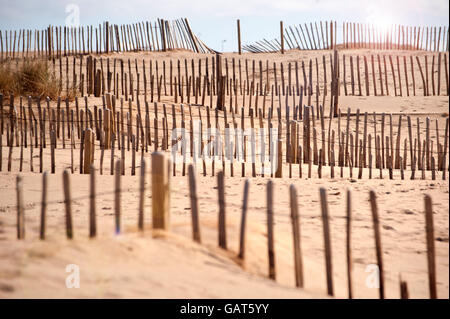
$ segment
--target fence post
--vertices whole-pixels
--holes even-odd
[[[169,193],[170,191],[168,177],[168,163],[165,154],[161,152],[153,152],[152,155],[152,213],[153,229],[158,229],[169,230],[169,219],[170,215],[169,206]]]
[[[40,239],[43,240],[45,239],[45,234],[46,218],[47,198],[47,185],[48,173],[46,170],[43,174],[42,179],[42,196],[41,209],[40,230]]]
[[[283,21],[280,21],[280,37],[281,49],[281,53],[284,54],[284,32]]]
[[[111,111],[109,108],[105,108],[103,112],[103,124],[104,138],[104,142],[103,144],[105,149],[109,149],[111,146],[111,137],[112,133],[111,126]]]
[[[294,260],[295,264],[295,270],[296,286],[302,288],[304,284],[303,275],[303,266],[301,253],[300,238],[299,218],[298,214],[297,193],[295,186],[292,183],[289,188],[290,194],[290,204],[291,216],[293,231]]]
[[[24,226],[25,219],[24,215],[23,198],[23,189],[22,178],[19,174],[16,179],[17,202],[17,238],[20,239],[24,239],[25,235],[25,224]]]
[[[348,299],[352,299],[353,295],[352,290],[352,265],[351,244],[351,224],[352,220],[351,209],[351,191],[347,189],[347,228],[346,226],[347,232],[346,244],[347,250],[347,266],[348,288]]]
[[[93,134],[94,136],[92,129],[88,128],[85,132],[84,137],[84,160],[83,165],[84,165],[83,169],[83,173],[85,174],[89,174],[91,165],[93,162],[93,155],[94,139]]]
[[[144,200],[145,182],[146,166],[146,162],[143,158],[141,162],[140,179],[140,191],[139,206],[138,227],[139,230],[142,231],[144,230]]]
[[[268,249],[269,271],[269,278],[274,280],[276,279],[275,262],[274,236],[273,227],[273,183],[270,179],[267,184],[267,216],[268,238]]]
[[[63,175],[63,179],[64,197],[66,216],[65,214],[66,226],[66,230],[67,238],[72,240],[73,236],[72,221],[71,206],[70,181],[69,172],[68,170],[64,170]]]
[[[224,248],[222,249],[227,249],[226,234],[226,228],[225,205],[224,182],[224,178],[223,171],[219,171],[217,175],[218,181],[218,187],[219,209],[219,243],[219,247]]]
[[[278,139],[277,144],[278,142],[277,153],[273,155],[276,156],[277,156],[277,166],[275,174],[276,179],[277,178],[282,178],[282,156],[283,152],[282,149],[283,149],[282,145],[282,140],[280,139]]]
[[[192,164],[190,164],[188,168],[189,188],[190,193],[190,197],[192,216],[193,239],[193,240],[199,242],[197,243],[201,243],[200,229],[199,224],[198,207],[196,187],[196,180],[195,175],[194,168]]]
[[[136,151],[136,137],[134,134],[131,136],[132,146],[132,160],[131,175],[134,176],[135,174]]]
[[[83,174],[83,169],[84,165],[83,165],[84,147],[84,140],[85,130],[83,129],[82,128],[80,142],[80,146],[79,151],[80,149],[79,162],[79,173],[82,174]],[[83,110],[80,111],[83,112]]]
[[[332,255],[331,246],[330,233],[328,215],[328,208],[326,196],[326,191],[324,188],[320,188],[320,194],[321,206],[323,225],[324,240],[325,252],[326,265],[327,279],[327,291],[328,295],[333,296],[334,294],[333,286],[332,271]]]
[[[96,195],[95,188],[95,169],[93,165],[91,165],[90,168],[90,203],[89,224],[89,237],[92,238],[96,236],[96,210],[95,199]]]
[[[114,159],[115,141],[115,134],[112,134],[111,143],[110,161],[110,175],[113,175],[114,173]],[[123,145],[122,146],[123,148]]]
[[[238,42],[238,54],[240,55],[242,54],[241,45],[241,40],[240,23],[240,19],[237,19],[237,26]]]
[[[51,153],[51,173],[54,174],[55,174],[55,157],[56,139],[56,135],[54,130],[53,129],[50,133],[50,137]],[[41,157],[42,159],[42,156]],[[41,162],[42,164],[42,161]]]
[[[378,211],[376,200],[376,196],[374,191],[370,191],[370,201],[372,213],[374,232],[376,251],[378,267],[379,267],[379,295],[380,299],[384,299],[384,277],[383,266],[382,253],[381,240],[379,224]]]
[[[425,195],[425,212],[426,230],[427,252],[427,257],[428,273],[429,283],[430,299],[437,299],[436,280],[435,252],[434,239],[434,227],[432,205],[432,201],[430,195]]]
[[[121,161],[117,159],[115,169],[115,233],[118,234],[120,233],[120,222],[121,212],[120,197],[121,189],[120,191],[121,184],[121,180],[120,182],[122,170],[121,167]]]
[[[241,221],[240,238],[240,246],[239,253],[238,257],[243,260],[245,256],[245,235],[246,217],[248,205],[249,180],[247,178],[244,185],[244,194],[243,198],[242,215]]]
[[[105,53],[108,54],[109,52],[109,45],[110,41],[109,32],[109,23],[107,20],[105,23],[105,36],[104,34],[105,40],[105,44],[106,48],[105,49]]]

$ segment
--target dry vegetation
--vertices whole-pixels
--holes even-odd
[[[6,62],[0,63],[0,91],[7,97],[12,94],[16,96],[30,96],[33,98],[43,98],[47,97],[54,99],[65,94],[64,98],[74,99],[75,94],[73,88],[64,94],[59,80],[49,69],[47,61],[43,60],[25,60],[23,63],[17,64]]]

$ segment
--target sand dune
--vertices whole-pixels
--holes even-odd
[[[29,150],[25,151],[23,175],[26,234],[25,240],[16,240],[16,176],[18,172],[19,150],[13,149],[13,173],[0,172],[0,298],[233,298],[326,298],[325,263],[319,193],[320,186],[326,189],[329,206],[335,298],[347,298],[346,251],[346,191],[351,188],[353,211],[352,241],[354,298],[378,298],[378,290],[367,285],[376,256],[369,197],[370,189],[376,192],[380,218],[387,298],[400,298],[399,277],[408,282],[410,298],[429,298],[428,285],[424,206],[424,194],[432,196],[434,216],[438,298],[449,298],[449,185],[438,171],[436,180],[431,180],[428,170],[426,180],[409,180],[410,172],[406,172],[406,180],[400,180],[400,171],[394,171],[394,180],[387,179],[388,171],[383,171],[384,179],[380,179],[376,169],[369,181],[366,168],[362,180],[357,179],[357,171],[350,179],[348,169],[344,170],[344,177],[331,179],[329,167],[323,167],[323,179],[318,179],[317,166],[313,166],[312,179],[306,178],[307,165],[303,165],[303,178],[298,179],[298,164],[293,167],[293,178],[287,178],[288,165],[283,166],[284,178],[274,179],[274,193],[276,281],[268,280],[266,208],[266,177],[251,178],[248,210],[246,259],[243,263],[237,257],[244,178],[240,178],[240,167],[235,168],[235,177],[231,178],[227,167],[225,182],[228,252],[218,248],[217,233],[218,198],[216,177],[211,175],[211,165],[207,166],[207,177],[197,171],[197,181],[202,241],[202,245],[192,242],[190,204],[187,176],[181,176],[181,167],[177,166],[177,176],[171,179],[171,231],[155,238],[151,230],[150,171],[146,178],[145,221],[146,228],[143,234],[137,231],[139,176],[130,176],[131,152],[126,152],[126,176],[122,176],[122,234],[114,235],[114,177],[109,174],[110,151],[106,150],[102,177],[97,175],[97,210],[98,238],[88,239],[89,189],[89,176],[78,174],[78,148],[75,153],[75,174],[71,175],[73,206],[74,240],[65,239],[64,209],[61,171],[70,167],[70,149],[58,149],[56,155],[56,175],[49,175],[49,204],[47,212],[47,237],[45,241],[38,240],[41,193],[41,174],[29,172]],[[354,112],[408,114],[420,121],[423,135],[426,116],[431,118],[431,139],[435,138],[435,122],[439,125],[442,136],[448,114],[448,95],[422,97],[421,83],[417,83],[419,90],[416,97],[372,96],[343,96],[339,98],[342,115],[350,108]],[[288,188],[291,183],[297,187],[300,217],[301,241],[305,282],[304,290],[295,288],[293,247]],[[303,59],[322,59],[323,53],[329,58],[330,51],[290,51],[285,54],[243,54],[242,58],[276,62],[294,62]],[[211,56],[180,51],[161,53],[128,53],[107,56],[114,57],[163,61]],[[66,289],[66,265],[75,264],[80,267],[80,288]],[[44,151],[44,170],[50,170],[50,151],[48,147]],[[343,51],[339,53],[349,55],[380,53],[367,50]],[[102,105],[101,99],[89,97],[89,106]],[[162,102],[171,104],[174,97],[162,96]],[[412,52],[386,52],[381,54],[406,55]],[[94,165],[99,168],[99,154],[96,149]],[[34,164],[38,168],[38,153],[35,149]],[[239,55],[230,53],[222,55],[230,59]],[[405,124],[401,131],[404,138],[408,133]],[[7,157],[7,149],[4,145],[3,160]],[[150,152],[143,155],[149,164]],[[337,121],[333,120],[332,129],[337,129]],[[285,99],[280,102],[283,115]],[[329,96],[326,97],[326,111],[329,106]],[[413,52],[422,57],[427,52]],[[116,152],[115,159],[120,159],[120,152]],[[353,120],[349,130],[355,130]],[[168,115],[168,126],[173,125]],[[179,116],[179,103],[175,108]],[[280,104],[275,96],[275,106]],[[247,177],[251,169],[247,165]]]

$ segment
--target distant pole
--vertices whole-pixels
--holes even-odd
[[[160,22],[161,39],[162,45],[162,51],[166,51],[166,42],[165,25],[165,20],[161,19]]]
[[[240,56],[242,54],[241,45],[241,38],[240,25],[240,21],[241,20],[237,19],[237,26],[238,42],[238,52]]]
[[[330,49],[334,49],[334,42],[333,27],[333,21],[331,21],[330,24],[330,33],[331,45]]]
[[[108,55],[109,52],[109,43],[110,39],[109,34],[109,23],[107,20],[105,23],[105,46],[106,46],[105,51]]]
[[[47,29],[47,33],[48,49],[48,57],[50,58],[52,54],[52,28],[50,25]]]
[[[283,32],[284,28],[283,25],[283,21],[280,21],[280,38],[281,42],[280,40],[281,46],[281,53],[284,54],[284,36]]]

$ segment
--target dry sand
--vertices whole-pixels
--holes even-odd
[[[203,247],[192,242],[187,177],[178,176],[172,179],[171,215],[172,232],[178,235],[166,240],[152,238],[149,228],[143,235],[136,233],[138,202],[138,177],[124,176],[122,190],[123,234],[114,236],[114,208],[112,191],[113,176],[105,175],[98,178],[97,189],[99,193],[97,200],[99,239],[88,240],[88,176],[74,174],[71,179],[74,201],[74,241],[64,239],[64,212],[61,174],[49,176],[49,199],[53,202],[48,206],[47,238],[45,242],[38,241],[41,187],[39,174],[24,173],[24,184],[26,215],[26,241],[15,240],[15,201],[14,176],[2,173],[0,222],[2,261],[0,270],[1,296],[6,297],[201,297],[323,297],[326,288],[322,230],[319,201],[319,187],[326,187],[329,205],[333,255],[333,268],[336,296],[345,298],[347,294],[345,252],[345,196],[347,189],[352,189],[353,214],[352,241],[354,268],[354,297],[367,298],[377,297],[377,290],[366,287],[367,265],[376,263],[371,215],[368,199],[369,189],[376,190],[380,214],[387,298],[399,298],[398,282],[400,273],[408,283],[412,298],[424,298],[428,297],[423,194],[429,194],[433,200],[437,261],[438,296],[448,298],[448,182],[426,180],[404,181],[398,180],[304,179],[275,179],[275,249],[278,286],[262,278],[268,275],[265,203],[266,178],[251,179],[246,260],[242,270],[236,263],[243,184],[243,178],[227,178],[226,185],[229,255],[217,248],[217,214],[218,210],[216,178],[198,176],[198,190]],[[302,254],[304,259],[305,291],[293,290],[294,282],[291,224],[289,214],[288,186],[292,183],[297,187],[300,210]],[[80,290],[65,289],[65,266],[72,263],[80,265],[82,283]],[[147,229],[151,224],[151,194],[146,196],[145,214]],[[150,188],[148,176],[146,186]]]

